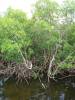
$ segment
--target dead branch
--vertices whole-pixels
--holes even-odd
[[[55,74],[52,73],[52,67],[54,60],[55,62],[55,57],[57,53],[59,47],[56,43],[56,48],[55,52],[52,57],[52,59],[50,61],[48,71],[47,76],[48,74],[48,83],[49,81],[50,76],[52,78],[53,76],[53,79]],[[57,71],[57,70],[58,69],[54,70]]]

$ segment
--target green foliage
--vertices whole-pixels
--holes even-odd
[[[4,60],[11,61],[9,60],[13,61],[17,60],[15,61],[20,60],[22,60],[18,58],[21,58],[18,50],[17,44],[12,42],[12,41],[7,39],[5,40],[4,40],[1,46],[1,53],[4,53]]]
[[[27,21],[26,17],[24,13],[20,11],[17,11],[10,9],[9,8],[5,16],[1,17],[0,20],[0,24],[1,22],[0,27],[0,48],[1,52],[3,55],[3,59],[15,61],[19,61],[18,60],[20,61],[22,59],[21,56],[18,51],[17,44],[18,44],[20,48],[26,47],[24,48],[27,48],[31,43],[29,42],[31,42],[29,38],[29,37],[26,36],[25,27],[25,23],[26,25]],[[17,18],[18,17],[20,18]]]
[[[53,26],[56,22],[57,16],[59,15],[57,15],[59,7],[57,3],[58,2],[56,2],[53,0],[38,0],[36,3],[35,7],[35,11],[34,16],[37,18],[35,19],[40,19],[41,20],[42,19],[46,21],[50,24],[53,24]]]

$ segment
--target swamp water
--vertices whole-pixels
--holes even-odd
[[[75,85],[73,82],[72,84],[58,83],[51,82],[49,86],[49,88],[45,89],[44,90],[41,86],[41,83],[40,82],[36,80],[37,81],[30,82],[32,83],[28,86],[29,85],[23,85],[23,86],[21,85],[17,86],[14,81],[10,81],[6,82],[3,86],[1,84],[0,89],[0,100],[75,100]],[[46,82],[45,83],[46,85]]]

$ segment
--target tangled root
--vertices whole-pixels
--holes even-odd
[[[4,67],[5,66],[1,67],[0,65],[0,75],[2,75],[6,77],[8,77],[8,80],[11,76],[12,78],[14,74],[16,76],[14,77],[18,80],[16,81],[22,81],[22,79],[26,81],[28,83],[27,79],[31,77],[32,75],[32,70],[31,66],[32,68],[32,63],[29,61],[28,60],[26,65],[23,63],[19,64],[15,63],[8,64],[8,65]]]

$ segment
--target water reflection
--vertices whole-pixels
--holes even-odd
[[[59,100],[65,100],[65,94],[62,92],[59,97]]]
[[[4,94],[4,89],[1,85],[0,87],[0,100],[7,100],[7,96],[6,98]]]
[[[41,87],[40,83],[37,81],[32,82],[30,86],[26,86],[22,85],[24,86],[21,85],[17,86],[14,81],[11,81],[7,82],[4,86],[0,86],[0,100],[75,100],[75,88],[73,86],[69,85],[61,84],[57,83],[57,84],[53,82],[50,84],[48,89],[47,90],[43,90]]]
[[[37,94],[31,97],[29,100],[36,100],[34,99],[38,100],[39,97],[39,100],[47,100],[47,95],[44,93],[40,93],[38,94]]]

